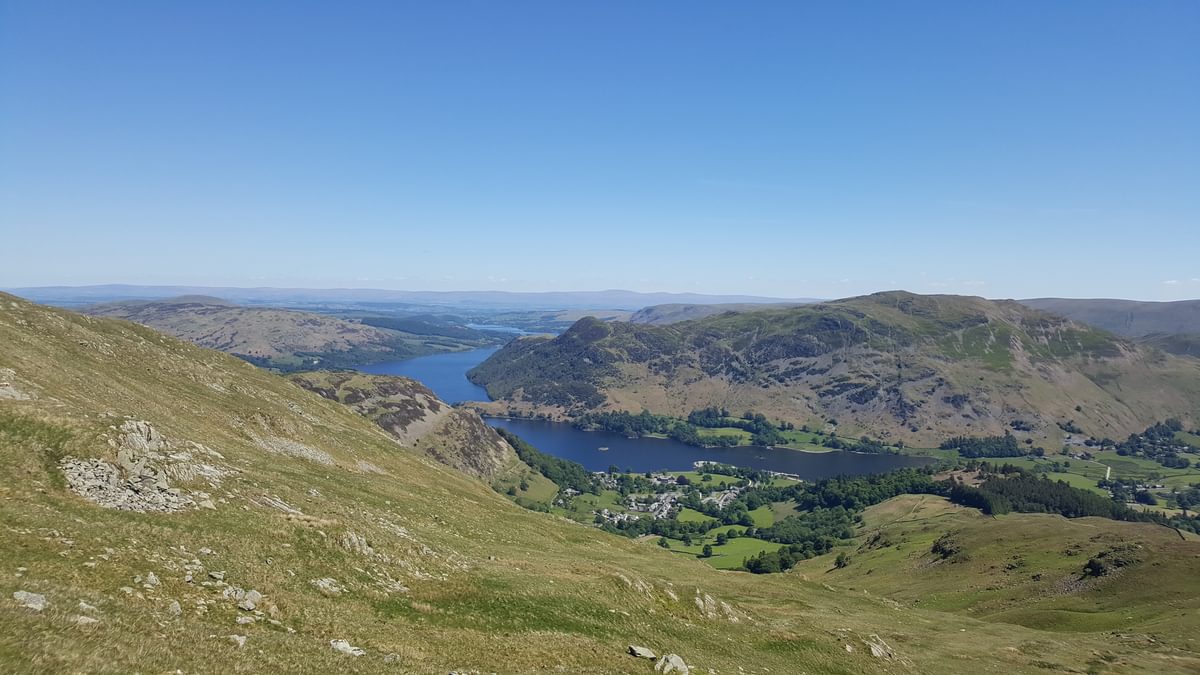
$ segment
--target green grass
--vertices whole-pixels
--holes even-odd
[[[684,471],[680,472],[668,472],[670,475],[686,477],[693,485],[715,487],[723,487],[735,485],[743,480],[735,477],[712,473],[706,474],[702,472],[694,471]],[[705,475],[711,476],[711,480],[706,482],[701,479]]]
[[[756,527],[770,527],[774,522],[774,513],[771,505],[768,504],[748,512],[753,520]]]
[[[718,428],[699,428],[698,433],[701,438],[712,438],[733,437],[738,439],[740,444],[750,444],[753,434],[740,428],[728,427],[720,427]]]
[[[679,540],[670,540],[672,551],[693,556],[718,569],[736,569],[741,567],[744,559],[758,554],[763,551],[772,551],[778,549],[780,544],[747,537],[740,537],[728,540],[726,544],[719,546],[714,544],[715,536],[693,540],[693,546],[686,546]],[[705,544],[712,545],[713,556],[706,558],[699,558]]]
[[[1193,447],[1193,448],[1200,449],[1200,435],[1195,434],[1188,432],[1181,431],[1175,433],[1175,438],[1179,441]]]
[[[677,516],[677,519],[682,522],[704,522],[714,520],[703,513],[687,508],[682,508]]]

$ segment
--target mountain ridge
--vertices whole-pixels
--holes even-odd
[[[662,326],[581,321],[556,339],[524,338],[509,344],[472,372],[471,378],[501,401],[492,408],[525,407],[562,416],[581,409],[643,409],[678,415],[709,406],[750,410],[799,424],[819,424],[835,418],[854,433],[871,433],[908,442],[935,443],[944,435],[957,433],[998,434],[1033,423],[1038,441],[1061,441],[1061,426],[1075,422],[1091,433],[1113,436],[1138,431],[1168,411],[1190,419],[1199,418],[1200,362],[1149,351],[1112,334],[1008,301],[961,296],[930,296],[899,292],[887,292],[823,303],[716,315]]]

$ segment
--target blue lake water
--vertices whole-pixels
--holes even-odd
[[[485,390],[466,379],[466,372],[486,359],[498,349],[498,346],[473,350],[432,355],[405,360],[379,363],[359,368],[364,373],[403,376],[418,380],[430,388],[443,400],[452,404],[467,401],[485,401],[490,400]]]
[[[706,460],[747,467],[795,474],[807,479],[818,479],[841,475],[860,475],[886,472],[898,468],[924,465],[931,459],[899,455],[876,455],[844,452],[810,453],[793,450],[742,446],[731,448],[697,448],[669,439],[647,438],[629,438],[616,433],[581,431],[566,423],[488,418],[489,425],[511,431],[543,452],[574,461],[593,471],[601,471],[613,466],[638,472],[665,470],[691,470],[695,461]],[[466,372],[489,357],[497,348],[441,354],[367,366],[359,369],[367,373],[406,376],[420,381],[449,403],[489,400],[486,390],[466,380]]]
[[[574,461],[593,471],[603,471],[614,465],[623,471],[692,470],[694,461],[705,460],[745,467],[795,474],[811,480],[842,475],[860,475],[886,472],[899,468],[927,464],[927,459],[900,455],[879,455],[844,452],[813,453],[794,450],[743,446],[731,448],[697,448],[670,439],[650,438],[631,438],[612,432],[578,430],[568,424],[532,420],[488,419],[488,423],[494,427],[507,429],[543,452]]]

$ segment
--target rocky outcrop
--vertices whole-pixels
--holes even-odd
[[[293,382],[328,399],[340,402],[371,419],[403,445],[416,449],[431,458],[474,477],[489,480],[518,461],[513,449],[474,412],[454,408],[442,401],[430,390],[419,382],[407,378],[346,372],[317,371],[289,376]]]
[[[72,491],[90,501],[104,507],[128,511],[170,513],[197,506],[197,501],[206,508],[216,508],[206,493],[200,492],[186,493],[178,487],[172,487],[171,481],[205,479],[212,487],[232,471],[220,464],[221,454],[194,443],[188,443],[188,448],[178,450],[149,422],[129,419],[118,428],[118,439],[109,441],[116,449],[116,464],[99,458],[64,457],[60,464],[66,483]]]

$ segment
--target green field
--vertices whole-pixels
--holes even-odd
[[[704,538],[694,538],[692,546],[687,546],[681,541],[669,538],[670,550],[678,554],[693,556],[718,569],[736,569],[741,567],[743,560],[764,551],[771,551],[779,548],[779,544],[748,537],[740,537],[728,539],[726,544],[719,546],[715,544],[716,534],[727,533],[734,530],[741,532],[745,529],[738,526],[725,526],[712,530]],[[705,544],[712,545],[713,555],[708,558],[700,558]]]
[[[742,480],[736,477],[713,473],[705,474],[704,472],[692,471],[683,471],[681,472],[666,472],[672,475],[685,477],[689,480],[691,484],[699,486],[723,487],[736,485]],[[711,476],[711,480],[706,482],[701,479],[705,475]]]
[[[756,527],[770,527],[775,521],[775,517],[771,505],[767,504],[749,512]]]
[[[1134,480],[1141,482],[1160,482],[1171,487],[1180,487],[1200,482],[1200,467],[1190,467],[1185,470],[1165,467],[1150,459],[1130,456],[1122,456],[1111,450],[1093,452],[1095,461],[1071,459],[1056,455],[1045,458],[1030,457],[1010,458],[996,458],[988,461],[999,464],[1006,463],[1032,470],[1040,466],[1047,466],[1051,460],[1069,464],[1065,471],[1057,474],[1068,474],[1074,477],[1068,480],[1072,485],[1094,489],[1095,483],[1105,477],[1106,467],[1111,467],[1113,479]],[[1090,481],[1090,485],[1085,484],[1082,479]]]
[[[677,520],[684,522],[703,522],[712,520],[710,517],[700,512],[687,508],[682,508],[677,516]]]
[[[733,427],[720,427],[718,428],[699,428],[698,433],[701,438],[736,437],[741,444],[749,444],[752,438],[752,434],[745,430]]]

